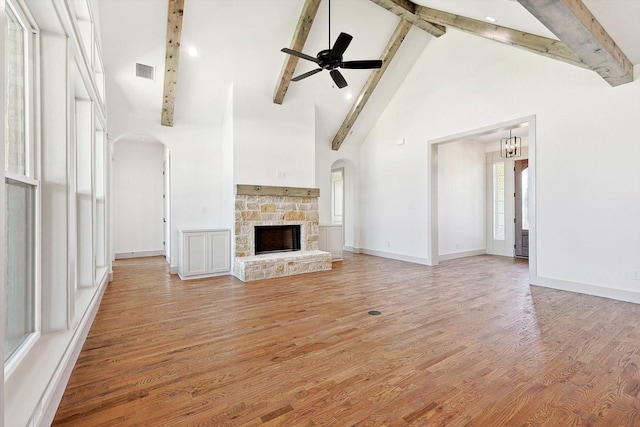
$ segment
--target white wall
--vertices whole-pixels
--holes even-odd
[[[312,103],[307,101],[292,101],[280,105],[274,104],[270,92],[246,85],[234,84],[233,114],[234,180],[236,184],[308,187],[315,187],[315,166],[314,107]]]
[[[369,253],[423,263],[427,263],[427,184],[428,170],[426,165],[427,149],[423,135],[409,135],[408,131],[411,127],[406,118],[409,113],[386,110],[361,148],[360,167],[360,190],[361,248]],[[396,140],[405,137],[405,145],[396,145]],[[388,120],[393,123],[387,130],[383,124]],[[394,97],[392,105],[396,102]]]
[[[353,144],[345,144],[337,151],[332,150],[331,145],[333,134],[316,109],[315,144],[315,179],[316,187],[320,189],[319,206],[319,222],[322,226],[331,224],[331,169],[343,167],[345,172],[345,207],[343,230],[345,248],[358,251],[360,246],[359,235],[360,214],[359,209],[359,177],[360,147]]]
[[[148,255],[152,252],[164,252],[164,225],[163,221],[164,207],[163,190],[164,186],[163,165],[165,158],[165,148],[161,143],[131,139],[118,140],[114,145],[114,200],[115,216],[114,220],[115,234],[115,249],[116,257],[123,257],[141,255]]]
[[[485,199],[485,146],[473,141],[458,141],[438,146],[438,218],[439,230],[438,235],[439,241],[438,246],[440,255],[448,255],[473,251],[484,250],[486,246],[485,239],[486,218]]]
[[[234,133],[233,124],[233,85],[230,85],[228,92],[226,109],[223,122],[222,135],[222,142],[223,146],[222,153],[222,176],[223,200],[222,204],[223,208],[223,224],[233,224],[235,220],[235,199],[234,176],[234,160],[233,137]],[[231,244],[231,256],[232,264],[235,257],[235,245]],[[235,236],[235,227],[231,227],[232,236]],[[233,264],[231,268],[233,271]]]
[[[427,253],[427,198],[428,164],[427,141],[535,114],[537,119],[536,144],[537,277],[532,278],[534,283],[580,290],[640,301],[640,282],[631,279],[632,271],[640,269],[640,176],[640,145],[636,142],[640,131],[640,81],[612,88],[595,73],[450,29],[445,36],[431,42],[362,146],[361,203],[364,243],[370,250],[391,251],[424,258]],[[404,136],[408,143],[397,148],[391,141]],[[391,239],[390,249],[384,244]]]

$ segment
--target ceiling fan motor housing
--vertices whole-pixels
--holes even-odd
[[[342,61],[342,55],[336,56],[334,52],[330,49],[320,51],[317,55],[318,64],[322,69],[330,70],[334,69],[338,67]],[[332,56],[332,52],[334,53]]]

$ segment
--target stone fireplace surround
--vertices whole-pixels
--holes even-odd
[[[276,187],[252,185],[237,185],[235,200],[235,252],[234,275],[244,282],[327,270],[331,269],[331,253],[318,250],[318,226],[319,220],[318,203],[319,189],[291,187]],[[255,255],[255,240],[254,227],[265,225],[300,225],[301,251]]]

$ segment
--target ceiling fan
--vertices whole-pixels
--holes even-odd
[[[320,67],[297,76],[291,79],[293,81],[299,81],[315,74],[323,70],[329,70],[331,77],[338,88],[343,88],[348,85],[344,77],[337,68],[350,69],[378,69],[382,67],[383,60],[367,60],[343,61],[343,55],[350,43],[353,37],[341,31],[334,44],[331,48],[331,6],[329,1],[329,49],[322,50],[314,57],[292,49],[286,48],[281,49],[281,51],[294,56],[314,62]]]

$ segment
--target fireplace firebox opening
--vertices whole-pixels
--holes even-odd
[[[301,249],[300,234],[300,225],[276,225],[272,226],[255,226],[255,255],[277,252],[283,252],[298,251]]]

